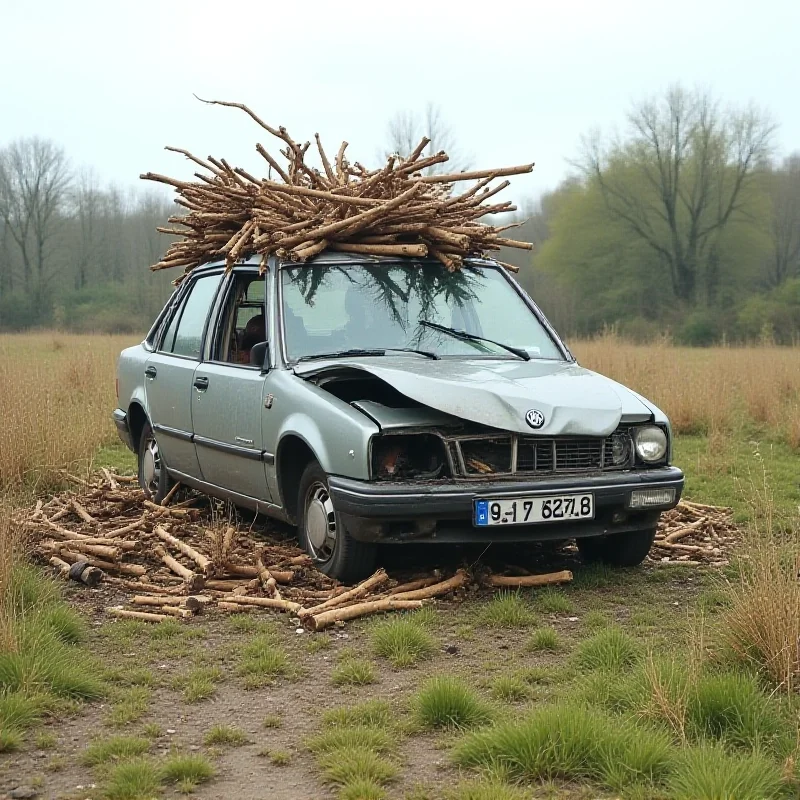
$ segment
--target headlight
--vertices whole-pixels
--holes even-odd
[[[637,454],[645,463],[653,463],[661,461],[666,457],[668,444],[666,434],[662,428],[652,426],[637,428],[634,433],[634,443]]]

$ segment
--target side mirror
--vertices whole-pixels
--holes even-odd
[[[250,351],[250,365],[257,366],[263,369],[267,366],[268,346],[268,342],[261,342],[253,346]]]

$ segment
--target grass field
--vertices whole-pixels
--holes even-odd
[[[351,623],[327,633],[297,635],[294,626],[268,612],[149,626],[134,620],[108,621],[105,595],[54,584],[18,557],[12,565],[10,507],[62,485],[64,469],[77,474],[94,464],[133,468],[133,459],[117,442],[110,415],[114,405],[114,360],[127,339],[38,334],[0,337],[0,689],[0,794],[20,786],[63,800],[149,800],[191,792],[197,798],[382,800],[513,800],[614,798],[680,800],[757,800],[800,797],[800,708],[795,689],[800,672],[800,586],[793,567],[798,550],[800,350],[771,348],[689,350],[662,346],[633,346],[613,338],[571,344],[579,360],[650,397],[672,417],[677,434],[674,461],[687,472],[687,494],[698,501],[733,505],[745,527],[740,560],[726,571],[657,566],[619,572],[582,566],[572,555],[540,555],[527,566],[533,571],[571,568],[576,580],[565,588],[473,595],[461,603],[442,602],[413,613]],[[430,566],[454,567],[439,553]]]

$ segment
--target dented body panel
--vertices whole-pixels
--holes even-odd
[[[573,363],[541,360],[519,361],[484,359],[431,361],[412,356],[396,356],[389,360],[382,358],[340,359],[333,361],[300,363],[293,368],[297,375],[314,379],[349,368],[366,372],[384,381],[416,402],[454,417],[500,429],[520,433],[531,433],[531,428],[524,417],[529,410],[536,409],[544,415],[544,422],[536,434],[606,437],[623,421],[645,421],[653,418],[653,409],[641,401],[634,393],[617,383]]]

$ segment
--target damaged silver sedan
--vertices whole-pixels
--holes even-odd
[[[357,580],[375,568],[379,543],[430,542],[449,543],[524,542],[575,538],[583,559],[621,566],[640,564],[651,547],[660,513],[678,504],[685,477],[671,463],[671,433],[667,417],[650,402],[614,381],[580,367],[534,303],[503,268],[491,260],[469,260],[461,271],[450,273],[439,262],[324,253],[302,266],[273,258],[262,272],[256,259],[238,264],[227,275],[221,263],[194,270],[175,292],[143,343],[122,352],[118,367],[119,406],[113,415],[122,439],[137,453],[141,488],[156,501],[162,499],[175,481],[297,526],[300,541],[322,571],[344,581]]]

